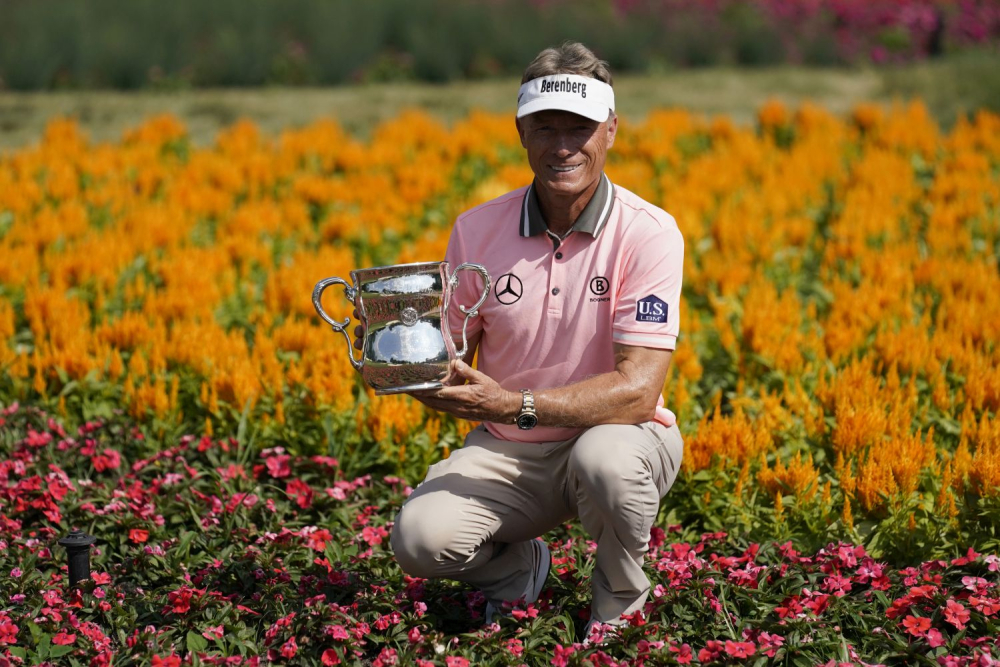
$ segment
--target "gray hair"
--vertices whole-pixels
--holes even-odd
[[[612,76],[607,62],[599,59],[590,49],[580,43],[567,41],[558,47],[547,48],[540,52],[527,67],[522,78],[522,84],[540,77],[557,74],[571,74],[593,78],[612,86]]]

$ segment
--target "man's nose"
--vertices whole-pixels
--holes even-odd
[[[558,133],[555,138],[555,141],[553,147],[556,154],[562,156],[571,155],[579,150],[578,143],[571,133]]]

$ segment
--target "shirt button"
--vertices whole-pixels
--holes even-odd
[[[555,256],[556,259],[561,259],[563,258],[563,254],[561,252],[557,252]]]
[[[560,291],[561,290],[557,287],[555,288],[553,288],[551,292],[553,296],[554,295],[558,295]]]

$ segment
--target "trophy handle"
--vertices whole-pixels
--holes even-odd
[[[324,310],[321,304],[321,297],[324,290],[333,285],[342,285],[345,289],[345,295],[349,301],[354,301],[356,294],[356,290],[344,280],[338,277],[333,277],[319,281],[314,288],[312,296],[313,305],[321,318],[331,326],[333,330],[343,334],[347,342],[350,361],[355,370],[360,371],[364,365],[364,358],[363,353],[360,361],[356,360],[353,351],[353,343],[345,328],[352,322],[349,316],[342,323],[331,318]],[[367,336],[367,329],[365,335]]]
[[[487,299],[491,289],[491,278],[486,268],[479,264],[471,263],[463,263],[455,269],[449,281],[449,292],[453,293],[457,287],[459,282],[458,273],[463,270],[471,270],[480,274],[484,282],[484,288],[481,296],[474,306],[468,309],[460,304],[458,306],[461,312],[465,314],[466,316],[463,322],[462,333],[462,340],[463,342],[461,350],[456,352],[457,358],[463,358],[468,351],[467,326],[469,319],[477,315],[479,309]]]

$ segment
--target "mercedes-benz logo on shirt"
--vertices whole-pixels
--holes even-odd
[[[521,297],[523,293],[523,285],[520,279],[512,273],[508,273],[499,277],[496,283],[495,290],[495,294],[497,299],[501,304],[510,305],[518,301]]]

